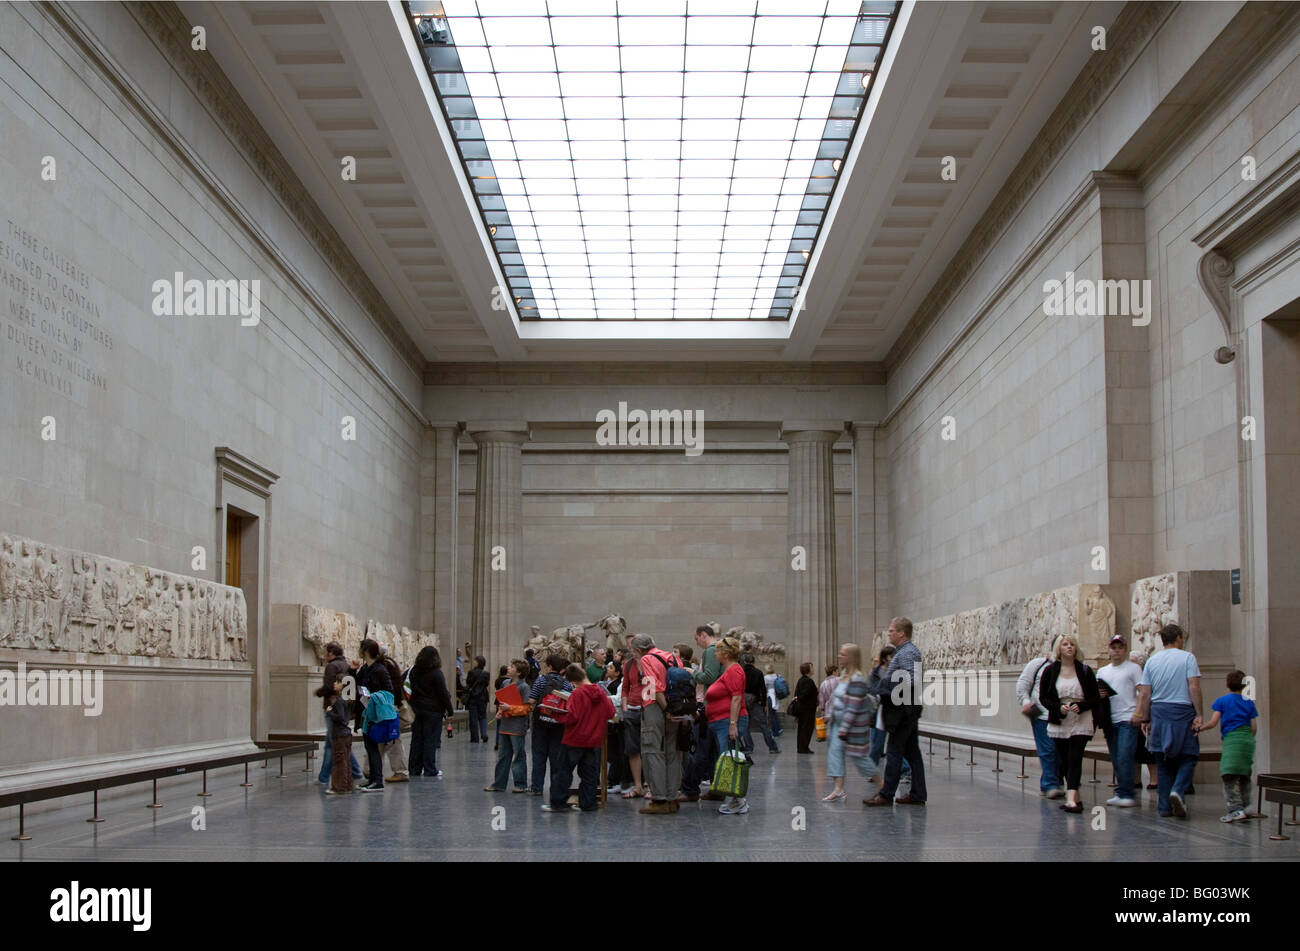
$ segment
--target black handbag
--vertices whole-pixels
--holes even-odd
[[[800,714],[799,700],[797,699],[791,701],[787,709],[787,714],[793,718],[797,718]]]

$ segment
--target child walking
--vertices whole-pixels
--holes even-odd
[[[558,774],[552,776],[550,802],[541,806],[544,812],[562,812],[577,808],[584,812],[597,811],[601,752],[610,718],[615,715],[615,709],[606,690],[589,682],[585,670],[578,664],[571,662],[564,671],[564,676],[574,687],[567,704],[567,715],[562,738],[563,760]],[[579,804],[576,808],[567,805],[568,792],[575,766],[579,776]]]
[[[332,765],[327,795],[347,794],[353,792],[353,781],[350,765],[352,740],[347,703],[341,696],[342,683],[337,679],[328,691],[324,686],[317,689],[316,695],[324,698],[325,715],[331,724],[332,746]]]
[[[1220,818],[1221,823],[1248,821],[1246,810],[1249,804],[1257,719],[1259,712],[1254,702],[1242,696],[1245,674],[1238,669],[1227,674],[1226,683],[1229,693],[1219,698],[1212,704],[1213,716],[1200,728],[1203,732],[1221,723],[1222,746],[1220,770],[1228,812]]]

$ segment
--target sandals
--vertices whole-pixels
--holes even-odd
[[[634,787],[634,789],[621,794],[623,799],[644,798],[645,792],[643,787]]]
[[[846,791],[842,791],[838,793],[833,792],[826,797],[823,797],[822,801],[830,803],[845,800],[847,795]]]

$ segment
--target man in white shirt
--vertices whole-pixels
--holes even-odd
[[[1124,637],[1117,634],[1111,639],[1108,650],[1111,662],[1097,672],[1098,686],[1104,699],[1109,696],[1111,729],[1106,732],[1106,738],[1117,784],[1115,795],[1106,804],[1124,809],[1139,805],[1135,797],[1136,753],[1140,730],[1130,722],[1137,707],[1137,686],[1142,676],[1142,669],[1128,658],[1128,646]]]
[[[1040,794],[1050,799],[1060,798],[1064,793],[1054,740],[1047,735],[1048,711],[1038,703],[1042,673],[1052,662],[1050,647],[1047,656],[1031,659],[1017,680],[1016,694],[1023,713],[1029,718],[1032,726],[1038,756],[1041,765]]]

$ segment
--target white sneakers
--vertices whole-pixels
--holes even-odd
[[[1119,808],[1130,808],[1137,807],[1138,803],[1135,799],[1116,796],[1107,800],[1107,805]]]
[[[726,815],[737,815],[746,814],[749,810],[747,799],[741,798],[729,797],[718,809],[718,813]]]
[[[1171,792],[1169,798],[1170,808],[1173,815],[1179,818],[1187,818],[1187,811],[1182,796],[1175,792]]]
[[[1064,788],[1056,787],[1057,788],[1050,789],[1043,793],[1047,798],[1052,800],[1062,798],[1065,794]]]
[[[1249,817],[1244,810],[1235,810],[1221,817],[1219,821],[1223,823],[1244,822],[1249,820]]]

